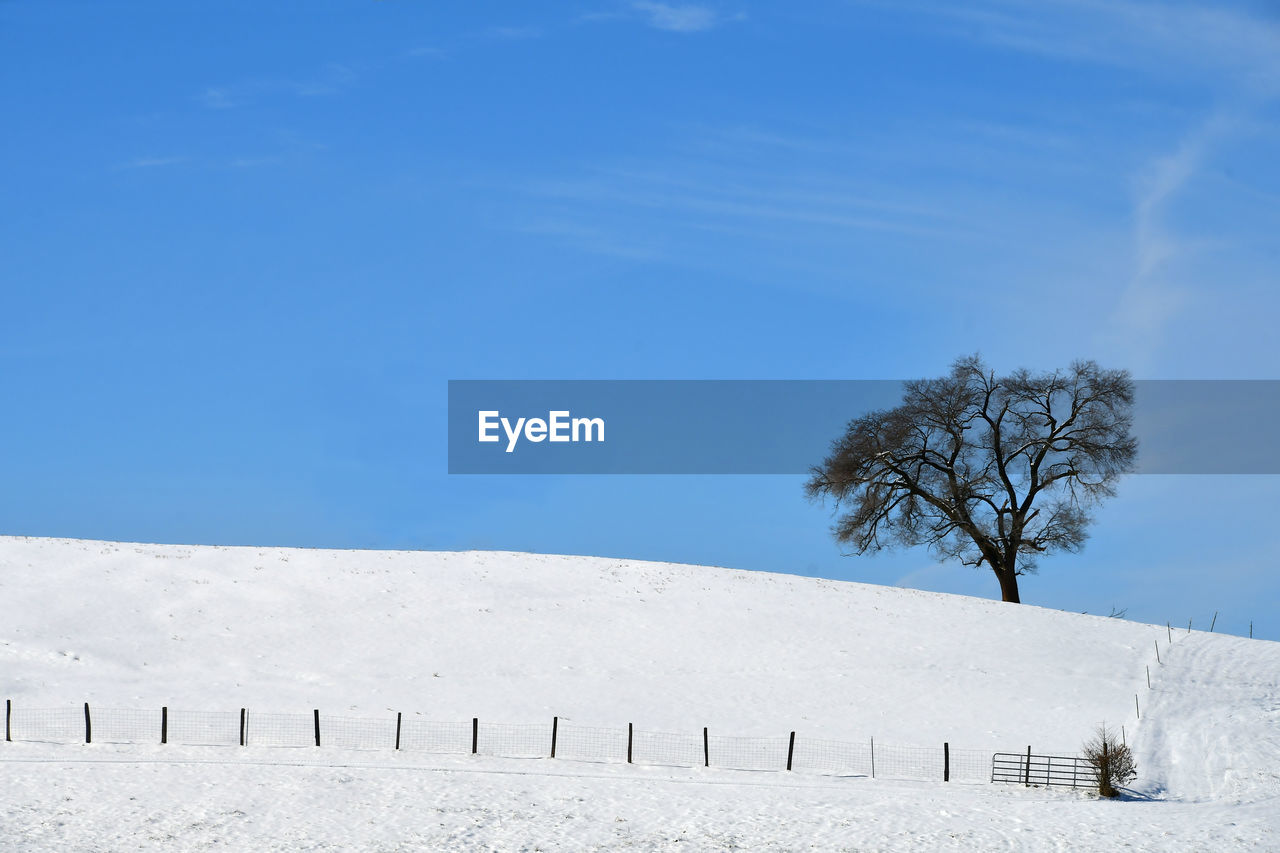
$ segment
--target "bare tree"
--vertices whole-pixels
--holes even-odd
[[[1102,369],[1092,361],[1077,362],[1068,369],[1038,375],[1022,369],[999,379],[975,356],[958,359],[948,377],[906,383],[903,401],[897,408],[872,412],[852,420],[821,465],[812,468],[805,492],[813,500],[833,499],[839,516],[833,530],[836,539],[860,555],[894,545],[925,545],[941,559],[957,559],[970,566],[988,565],[998,580],[1004,601],[1019,602],[1018,576],[1034,572],[1037,557],[1055,552],[1078,552],[1086,539],[1090,508],[1113,493],[1116,480],[1135,466],[1137,441],[1130,433],[1133,383],[1127,371]]]

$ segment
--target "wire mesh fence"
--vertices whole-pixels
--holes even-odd
[[[870,741],[856,743],[813,738],[798,737],[794,749],[794,767],[812,768],[821,772],[839,774],[862,775],[873,775]]]
[[[313,714],[267,713],[251,712],[246,714],[245,725],[245,745],[281,747],[307,747],[316,745],[315,725]]]
[[[238,712],[222,712],[170,710],[167,715],[167,726],[166,739],[168,743],[186,745],[233,746],[240,744],[240,716]],[[133,742],[154,742],[153,738],[139,739]]]
[[[718,767],[724,766],[745,770],[774,771],[787,769],[789,737],[761,738],[722,736],[708,736],[707,760],[710,765]]]
[[[626,748],[628,733],[627,728],[607,728],[583,726],[559,720],[557,726],[557,746],[556,757],[574,760],[620,763],[627,760]]]
[[[59,743],[85,741],[86,731],[84,714],[78,709],[57,708],[53,709],[6,708],[6,734],[12,731],[17,739],[39,742],[52,742]]]
[[[684,733],[648,732],[641,731],[634,734],[634,746],[633,750],[635,763],[659,766],[669,766],[682,767],[703,766],[706,761],[702,734]]]
[[[990,782],[992,754],[984,750],[951,748],[950,753],[950,779],[965,782]]]
[[[344,717],[320,714],[320,722],[323,746],[347,749],[395,749],[397,740],[397,718],[389,717],[385,719]]]
[[[875,752],[876,775],[885,778],[912,779],[926,779],[941,778],[943,774],[943,750],[935,748],[877,744]]]
[[[111,743],[159,743],[161,738],[161,729],[164,723],[162,711],[157,710],[117,709],[102,709],[94,708],[92,716],[92,733],[94,742]]]
[[[433,753],[462,754],[471,752],[472,724],[468,722],[443,722],[414,719],[404,719],[402,729],[401,749],[414,750]]]
[[[756,771],[793,771],[899,779],[974,782],[992,782],[993,754],[984,750],[926,747],[823,739],[795,733],[774,737],[738,737],[701,731],[661,732],[625,727],[591,727],[556,718],[543,725],[478,721],[439,721],[401,714],[379,718],[358,718],[312,713],[267,713],[241,709],[234,711],[191,711],[175,709],[21,708],[6,701],[5,740],[60,743],[107,743],[360,749],[416,751],[445,754],[472,754],[511,758],[543,758],[676,767],[702,767]]]
[[[549,756],[551,744],[551,726],[545,725],[486,723],[478,727],[477,752],[484,755],[517,758],[540,758]]]

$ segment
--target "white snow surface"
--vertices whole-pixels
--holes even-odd
[[[1154,626],[944,594],[756,572],[610,559],[492,552],[395,552],[159,545],[0,537],[0,691],[19,708],[113,708],[322,712],[352,717],[422,716],[426,719],[548,724],[553,715],[577,725],[746,736],[783,736],[972,750],[1072,754],[1101,721],[1124,729],[1141,773],[1123,800],[1101,801],[1083,791],[796,772],[759,772],[368,750],[0,742],[6,796],[0,806],[0,843],[13,850],[221,849],[244,850],[704,850],[1280,850],[1280,644]]]

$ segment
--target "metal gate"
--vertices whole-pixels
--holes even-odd
[[[997,753],[993,756],[991,781],[1041,786],[1092,787],[1097,784],[1096,770],[1087,759],[1073,756],[1048,756],[1028,754]]]

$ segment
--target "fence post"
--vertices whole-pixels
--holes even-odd
[[[1135,693],[1135,710],[1136,718],[1140,720],[1140,712],[1138,700],[1138,694]]]
[[[240,746],[246,746],[247,709],[241,707],[240,714],[240,727],[239,734]]]
[[[1167,630],[1168,640],[1171,644],[1172,641],[1171,634],[1171,624],[1167,621]]]
[[[6,699],[6,710],[5,733],[6,742],[12,742],[11,731],[12,699]]]
[[[1216,618],[1218,614],[1218,611],[1215,611],[1214,615],[1211,621],[1210,633],[1213,633],[1216,622]]]
[[[709,767],[709,743],[708,728],[704,726],[703,730],[704,752],[704,767]]]
[[[92,742],[91,733],[91,720],[89,703],[85,701],[84,706],[85,728],[85,743],[88,744]]]
[[[552,733],[550,757],[554,759],[556,756],[556,752],[558,729],[558,716],[553,716],[553,726]]]
[[[1026,761],[1024,771],[1024,786],[1029,787],[1030,781],[1031,751],[1031,747],[1029,744],[1027,748]]]
[[[627,747],[627,763],[629,764],[633,763],[633,723],[629,722],[628,724]]]
[[[944,782],[949,782],[949,742],[944,742]]]
[[[790,734],[787,758],[786,770],[790,771],[792,770],[793,757],[796,733],[793,730]]]
[[[313,709],[314,723],[314,731],[315,745],[320,748],[321,745],[320,722],[319,709]]]
[[[472,733],[472,754],[477,754],[478,750],[478,718],[473,718]]]
[[[874,737],[871,737],[870,741],[871,757],[871,776],[874,780],[875,776],[875,760]]]
[[[167,744],[167,723],[168,711],[167,706],[162,706],[161,725],[161,744]]]
[[[401,734],[402,712],[397,712],[395,742],[395,750],[400,750]]]
[[[1155,647],[1158,663],[1162,663],[1160,656],[1158,645],[1158,640],[1155,641]]]
[[[1146,666],[1146,673],[1148,688],[1151,689],[1151,684],[1149,666]]]

